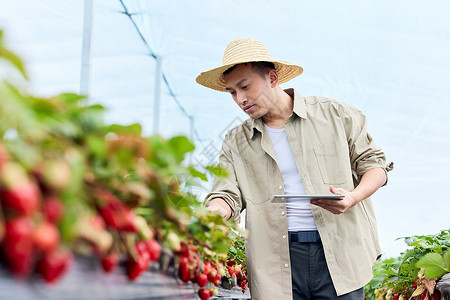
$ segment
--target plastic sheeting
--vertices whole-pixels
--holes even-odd
[[[180,0],[158,1],[129,1],[95,0],[92,39],[90,102],[102,104],[109,108],[107,121],[127,124],[137,122],[143,123],[145,135],[152,132],[155,56],[161,56],[164,81],[162,81],[159,132],[166,136],[184,134],[192,136],[197,146],[192,163],[203,164],[216,159],[223,134],[246,118],[227,94],[209,90],[195,83],[195,78],[200,72],[220,65],[225,46],[234,38],[249,36],[263,41],[273,57],[297,63],[304,68],[305,73],[283,86],[296,88],[301,94],[326,96],[352,103],[367,115],[371,134],[395,165],[387,186],[378,191],[374,197],[382,246],[386,256],[396,256],[406,245],[394,239],[398,237],[419,234],[431,234],[450,226],[450,205],[447,187],[450,181],[450,122],[448,118],[450,111],[450,2],[444,0],[425,3],[421,1],[276,1],[184,1]],[[22,56],[27,64],[31,79],[29,90],[40,95],[50,95],[66,91],[78,92],[80,84],[81,46],[83,25],[83,1],[75,0],[10,1],[0,0],[0,27],[4,29],[9,46]],[[194,122],[194,132],[190,130],[190,116]]]

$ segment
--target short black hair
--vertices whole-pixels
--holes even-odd
[[[252,66],[252,70],[253,72],[258,74],[263,78],[265,78],[265,76],[271,69],[275,69],[275,65],[271,62],[263,61],[260,61],[256,62],[242,63],[243,65],[247,65],[250,63]],[[224,70],[223,75],[226,75],[230,73],[240,64],[236,64],[225,71]]]

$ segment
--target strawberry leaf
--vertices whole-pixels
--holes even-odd
[[[448,269],[446,270],[450,270],[450,249],[446,251],[443,256],[445,267]]]
[[[423,257],[417,262],[416,266],[421,268],[425,268],[425,277],[430,278],[434,278],[439,277],[448,272],[450,272],[450,270],[447,268],[443,257],[437,253],[429,253]]]

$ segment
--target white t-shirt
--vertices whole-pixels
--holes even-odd
[[[284,185],[284,193],[287,195],[291,195],[295,194],[300,195],[307,195],[299,172],[284,128],[280,129],[274,129],[265,125],[275,151],[277,162],[283,177]],[[310,199],[288,198],[286,203],[288,228],[289,231],[300,231],[317,230],[310,207]]]

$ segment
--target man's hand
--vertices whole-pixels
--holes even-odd
[[[340,194],[345,196],[342,200],[316,199],[311,200],[311,204],[313,204],[323,208],[335,214],[340,214],[344,213],[347,209],[355,205],[359,202],[371,196],[375,191],[386,183],[387,178],[385,172],[382,168],[375,168],[368,171],[363,175],[359,184],[354,190],[350,192],[344,189],[340,188],[336,188],[330,185],[329,189],[331,193],[336,194]]]
[[[206,208],[207,210],[219,213],[222,215],[224,220],[228,220],[230,218],[231,214],[231,209],[229,205],[221,198],[214,198],[209,204]]]
[[[346,196],[341,200],[329,199],[312,199],[310,203],[323,208],[331,212],[336,215],[344,213],[347,209],[353,206],[359,202],[354,196],[351,192],[348,191],[341,188],[336,188],[330,185],[329,189],[331,193],[338,195],[342,195]]]

